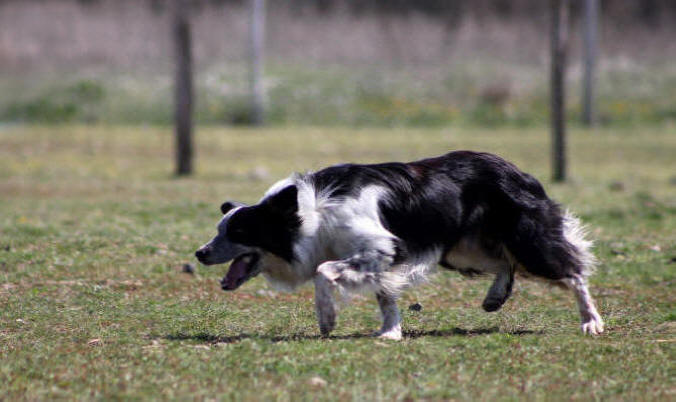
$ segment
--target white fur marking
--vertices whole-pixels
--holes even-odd
[[[283,291],[291,291],[308,281],[314,274],[314,272],[308,273],[299,270],[295,267],[284,260],[269,253],[266,253],[262,255],[263,260],[261,264],[263,267],[262,273],[265,278],[275,289]]]
[[[322,204],[322,199],[318,199],[318,195],[315,190],[310,184],[303,181],[299,181],[296,183],[298,191],[298,214],[301,218],[301,227],[300,231],[302,236],[314,236],[319,228],[321,223],[321,215],[319,206]]]
[[[477,271],[497,274],[509,270],[509,262],[504,258],[497,258],[489,256],[483,249],[476,238],[470,236],[461,238],[457,243],[444,257],[445,261],[457,269],[472,269]]]

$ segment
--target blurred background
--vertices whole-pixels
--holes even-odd
[[[479,125],[542,126],[548,123],[550,2],[537,0],[427,0],[411,1],[363,0],[286,0],[266,3],[263,76],[265,122],[272,125],[415,126]],[[25,122],[42,123],[172,124],[173,117],[173,86],[175,58],[172,40],[172,2],[160,0],[7,0],[0,2],[0,121],[7,123]],[[666,123],[676,120],[676,2],[668,0],[602,0],[598,22],[598,54],[595,84],[596,122],[604,126]],[[195,94],[194,117],[196,124],[233,125],[250,123],[248,59],[249,45],[249,2],[238,0],[189,0]],[[571,1],[567,85],[569,122],[580,120],[583,73],[582,51],[584,1]]]

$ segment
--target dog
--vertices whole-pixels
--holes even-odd
[[[538,181],[509,162],[493,154],[469,151],[455,151],[442,156],[407,163],[357,164],[335,165],[313,173],[295,174],[274,184],[257,204],[249,206],[229,200],[221,205],[223,216],[218,225],[218,234],[194,253],[204,265],[232,262],[221,284],[224,290],[234,290],[260,273],[278,287],[291,289],[310,281],[314,281],[316,310],[321,334],[327,337],[336,325],[335,292],[369,291],[374,293],[383,317],[382,328],[375,334],[383,338],[398,340],[402,337],[401,320],[396,301],[403,289],[424,281],[438,266],[467,275],[493,275],[494,279],[482,304],[486,312],[498,311],[510,296],[516,275],[540,279],[572,290],[577,300],[584,334],[602,334],[604,325],[588,289],[587,280],[597,263],[579,219],[549,198]]]

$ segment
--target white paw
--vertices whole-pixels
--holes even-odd
[[[397,326],[398,327],[391,328],[387,330],[380,330],[373,335],[381,339],[392,340],[398,341],[402,339],[402,334],[401,327]]]
[[[604,325],[603,320],[599,317],[592,317],[587,321],[582,323],[581,329],[584,334],[591,335],[598,335],[602,333],[604,329]]]

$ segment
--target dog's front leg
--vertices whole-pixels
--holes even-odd
[[[336,322],[335,304],[333,295],[335,287],[334,279],[327,277],[326,273],[319,270],[314,280],[315,286],[315,301],[316,311],[320,329],[321,336],[328,336],[335,326]]]
[[[354,290],[378,284],[383,270],[391,264],[393,258],[386,253],[375,249],[359,252],[346,260],[329,261],[320,265],[315,276],[315,297],[318,319],[322,335],[327,336],[335,326],[336,315],[333,294],[336,287],[340,286],[344,289]],[[379,301],[385,321],[383,329],[377,334],[386,338],[401,339],[400,319],[395,299],[383,294]]]
[[[399,311],[395,297],[388,295],[382,292],[377,292],[376,296],[383,318],[383,324],[381,329],[375,335],[381,338],[396,340],[402,340],[401,320]]]

